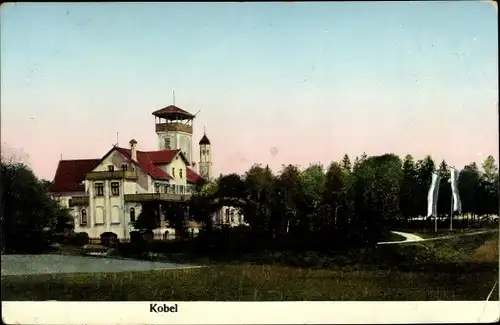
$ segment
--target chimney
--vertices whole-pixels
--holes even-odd
[[[136,147],[137,141],[135,139],[131,139],[129,143],[130,144],[131,154],[131,159],[136,162],[137,162],[137,152]]]

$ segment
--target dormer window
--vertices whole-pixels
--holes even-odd
[[[121,167],[122,171],[127,171],[128,166],[126,165],[128,164],[122,164]]]
[[[114,172],[114,165],[108,165],[108,171],[112,172],[113,170]]]

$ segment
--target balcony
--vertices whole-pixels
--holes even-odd
[[[157,123],[156,126],[156,132],[178,131],[185,132],[191,134],[192,134],[193,130],[192,126],[191,125],[187,125],[183,123],[176,122],[173,122],[169,123]]]
[[[88,206],[89,204],[89,197],[87,196],[73,196],[69,201],[69,205],[70,207],[75,206]]]
[[[190,194],[180,195],[181,194],[159,193],[145,193],[141,194],[125,194],[124,196],[125,202],[150,202],[154,201],[175,202],[186,202],[190,200],[191,196]]]
[[[138,176],[136,171],[125,171],[119,170],[121,171],[109,171],[95,172],[91,172],[86,174],[86,179],[89,180],[101,180],[118,179],[122,179],[137,180]]]

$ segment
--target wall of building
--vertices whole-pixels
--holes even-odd
[[[174,178],[169,182],[170,184],[181,185],[186,185],[187,183],[186,170],[186,164],[179,154],[170,164],[162,166],[160,167],[162,168]],[[181,178],[181,174],[182,172],[182,176]]]
[[[174,150],[179,149],[184,152],[189,161],[191,162],[193,158],[192,149],[192,134],[180,131],[170,131],[158,133],[158,150]],[[166,148],[167,143],[171,146]]]
[[[241,212],[238,208],[228,206],[224,206],[213,215],[214,224],[219,225],[223,225],[233,227],[244,225],[249,225],[245,221],[243,216]]]

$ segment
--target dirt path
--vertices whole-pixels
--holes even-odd
[[[406,238],[405,240],[388,242],[381,242],[377,243],[378,245],[389,244],[398,244],[412,242],[416,242],[429,241],[447,239],[463,236],[469,236],[487,233],[491,233],[498,232],[497,228],[492,230],[481,231],[466,233],[458,234],[432,238],[425,238],[425,239],[415,234],[407,233],[403,232],[393,231],[392,232],[398,235],[402,236]]]

